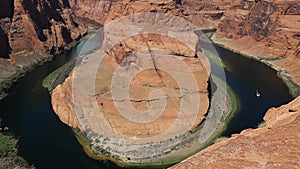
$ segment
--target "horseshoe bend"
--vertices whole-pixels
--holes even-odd
[[[188,145],[193,144],[192,140],[197,141],[191,133],[196,132],[198,127],[203,121],[208,111],[209,106],[208,85],[210,73],[210,63],[203,53],[195,50],[198,43],[198,36],[192,31],[193,27],[189,23],[184,21],[180,22],[180,18],[169,15],[152,13],[148,14],[135,15],[133,21],[131,17],[126,17],[104,26],[104,40],[101,49],[82,57],[80,63],[62,85],[58,85],[52,92],[52,103],[54,110],[63,121],[75,128],[79,128],[78,137],[86,137],[90,142],[89,151],[109,159],[119,159],[119,163],[141,164],[148,163],[157,163],[168,164],[170,159],[176,161],[175,155],[180,159],[195,151],[195,147]],[[131,29],[140,28],[142,33],[133,36],[128,31],[130,25]],[[151,24],[152,30],[148,29]],[[172,37],[167,35],[172,33]],[[206,140],[202,144],[207,144]],[[176,19],[176,25],[173,24]],[[215,135],[211,134],[210,138]],[[184,148],[185,152],[181,153]],[[184,140],[187,144],[183,144]]]
[[[299,128],[300,82],[299,74],[300,56],[300,3],[296,0],[214,0],[210,1],[178,0],[109,0],[56,0],[52,1],[46,0],[27,1],[21,0],[0,1],[0,168],[111,168],[300,168]]]

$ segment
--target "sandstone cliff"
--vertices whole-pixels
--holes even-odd
[[[85,31],[83,27],[78,25],[75,21],[75,17],[69,7],[68,1],[64,0],[42,0],[36,1],[14,0],[0,1],[0,46],[1,44],[0,53],[0,76],[1,88],[7,88],[13,79],[21,73],[32,67],[38,63],[50,57],[46,55],[52,54],[56,51],[63,49],[68,44],[74,40],[78,40]]]
[[[82,31],[80,26],[74,21],[74,17],[67,1],[58,0],[54,1],[44,0],[36,1],[10,0],[1,2],[0,6],[1,10],[0,14],[1,28],[1,39],[1,44],[7,44],[0,49],[6,51],[0,54],[2,58],[12,58],[18,55],[26,56],[26,55],[50,53],[62,48],[73,40],[78,39],[81,35]]]
[[[197,154],[170,168],[208,168],[210,169],[219,168],[278,168],[295,169],[300,167],[299,158],[300,160],[300,146],[299,141],[300,137],[299,133],[300,121],[300,96],[298,98],[286,105],[268,110],[264,118],[267,124],[263,127],[255,129],[249,129],[245,130],[239,134],[236,134],[229,138],[215,144],[209,147]]]
[[[71,8],[74,12],[76,16],[81,17],[87,19],[93,20],[99,23],[103,24],[106,19],[109,12],[113,4],[119,0],[69,0],[70,6]]]
[[[75,14],[82,17],[94,20],[102,24],[105,24],[106,19],[111,20],[115,19],[122,16],[144,12],[158,12],[171,14],[182,17],[188,20],[197,26],[201,28],[216,28],[219,20],[225,10],[229,7],[231,0],[218,0],[208,1],[202,0],[198,1],[194,0],[182,0],[178,1],[174,0],[153,0],[149,1],[131,0],[70,0],[70,5]]]
[[[264,62],[279,71],[279,74],[285,78],[290,79],[300,85],[300,76],[299,72],[300,60],[300,11],[300,1],[296,0],[291,0],[287,1],[283,0],[260,0],[256,1],[252,0],[234,0],[232,4],[221,19],[217,30],[217,34],[214,38],[215,42],[241,53],[251,56]],[[289,84],[291,88],[296,87],[295,84]],[[299,94],[299,91],[292,91],[297,94]]]
[[[255,1],[249,0],[235,0],[221,19],[216,35],[213,38],[215,42],[235,51],[262,61],[279,71],[279,75],[286,79],[295,95],[299,94],[300,77],[299,70],[300,65],[299,52],[299,47],[300,41],[299,37],[300,31],[300,5],[299,1],[292,0],[288,1],[276,0],[259,0]],[[256,129],[248,129],[243,131],[239,134],[235,134],[230,137],[211,146],[171,168],[299,168],[300,150],[299,144],[300,110],[300,97],[288,104],[277,108],[273,108],[268,111],[264,118],[266,126]]]

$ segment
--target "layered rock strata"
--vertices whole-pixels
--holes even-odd
[[[50,58],[49,54],[52,54],[56,51],[63,49],[68,44],[75,40],[77,40],[84,34],[86,30],[75,22],[75,17],[69,7],[68,1],[62,0],[57,0],[53,1],[47,0],[34,1],[12,0],[0,1],[0,43],[1,47],[0,52],[0,77],[1,89],[9,87],[11,82],[27,70],[32,68],[33,66]]]
[[[299,86],[300,82],[299,65],[300,67],[300,37],[299,39],[300,31],[300,2],[296,0],[282,1],[284,0],[261,0],[257,1],[251,0],[243,1],[245,0],[235,0],[221,19],[215,36],[213,39],[215,42],[235,51],[256,59],[258,59],[279,71],[279,75],[283,77],[287,81],[292,93],[296,96],[296,95],[300,94]]]
[[[243,131],[239,134],[236,134],[231,137],[217,143],[209,147],[197,154],[170,168],[212,168],[210,169],[217,168],[286,168],[295,169],[300,167],[299,161],[300,155],[300,148],[299,141],[300,137],[299,133],[300,119],[300,96],[298,98],[286,105],[284,105],[278,108],[270,108],[264,117],[265,122],[265,126],[255,129],[248,129]]]
[[[132,0],[75,0],[70,0],[70,5],[75,14],[82,17],[94,20],[102,24],[103,24],[109,20],[113,20],[120,17],[129,15],[134,14],[146,12],[155,12],[172,14],[178,16],[182,17],[188,20],[196,25],[201,28],[205,28],[209,29],[217,27],[218,21],[223,14],[224,11],[229,7],[231,0],[220,0],[206,1],[202,0],[198,1],[184,0],[179,1],[173,0],[152,0],[150,1]]]
[[[300,30],[300,12],[299,14],[300,5],[299,1],[289,0],[291,1],[271,0],[245,1],[235,0],[226,12],[221,20],[216,34],[213,38],[215,42],[234,51],[259,60],[269,65],[279,71],[279,75],[286,79],[294,95],[299,95],[300,76],[299,75],[299,48],[300,40],[298,37]],[[277,108],[273,108],[269,109],[264,117],[265,124],[256,129],[248,129],[243,131],[239,134],[235,134],[211,146],[188,159],[170,168],[299,168],[300,149],[299,145],[300,109],[300,99],[299,97],[288,104]]]

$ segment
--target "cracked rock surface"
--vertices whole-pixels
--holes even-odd
[[[208,110],[209,105],[208,88],[208,82],[210,74],[210,66],[206,57],[200,52],[195,51],[198,39],[189,24],[176,20],[181,24],[172,25],[175,18],[169,17],[163,22],[161,16],[151,15],[141,17],[135,16],[134,21],[130,18],[116,22],[112,27],[108,26],[104,28],[105,36],[102,48],[90,54],[83,56],[80,63],[76,66],[73,72],[62,85],[57,86],[52,93],[52,102],[53,108],[63,122],[82,131],[90,141],[94,153],[106,152],[125,161],[136,162],[148,162],[154,157],[164,156],[180,143],[185,135],[196,128],[203,120]],[[137,35],[131,36],[129,29],[140,28],[148,29],[151,24],[154,30],[167,30],[168,34],[142,31]],[[149,20],[144,18],[149,16]]]

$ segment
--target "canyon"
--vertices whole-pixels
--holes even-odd
[[[0,1],[0,47],[0,74],[1,92],[7,89],[18,77],[31,70],[33,66],[51,59],[51,54],[64,49],[68,44],[81,38],[87,31],[86,23],[107,24],[128,15],[135,15],[142,12],[148,12],[165,13],[181,17],[195,25],[198,29],[207,30],[217,30],[212,39],[217,44],[233,51],[262,62],[278,71],[278,75],[286,82],[294,96],[299,96],[300,74],[299,75],[300,58],[300,2],[296,0],[235,0],[191,1],[185,0],[177,1],[167,0],[136,1],[128,0],[121,1],[113,0],[108,1],[86,0],[60,0],[50,1],[46,0],[25,2],[21,0]],[[184,161],[172,167],[175,168],[281,168],[299,168],[300,148],[298,144],[299,136],[298,128],[300,127],[299,116],[299,97],[289,104],[270,109],[264,117],[265,126],[257,129],[249,129],[216,143]],[[109,84],[100,84],[100,81],[112,79],[104,73],[111,74],[111,70],[121,65],[125,67],[131,64],[133,58],[136,64],[141,67],[146,65],[138,65],[143,62],[127,54],[135,53],[136,57],[146,55],[142,53],[150,47],[164,49],[165,51],[154,51],[155,55],[166,55],[172,57],[184,57],[189,66],[197,65],[201,62],[206,62],[201,53],[185,49],[184,45],[162,36],[148,34],[144,36],[136,36],[113,46],[112,50],[108,51],[103,61],[109,66],[98,70],[96,85],[96,93],[91,93],[98,103],[105,111],[110,112],[110,124],[117,128],[120,133],[136,137],[145,137],[156,134],[167,129],[159,122],[139,130],[131,130],[117,123],[121,118],[112,107],[111,103],[112,97],[104,93],[109,90]],[[63,122],[72,127],[84,130],[84,128],[74,114],[72,95],[72,76],[69,76],[62,85],[58,85],[52,95],[53,108]],[[153,63],[151,70],[141,73],[134,82],[134,90],[139,91],[137,97],[145,97],[142,92],[154,87],[172,93],[173,104],[178,103],[179,96],[176,90],[170,90],[165,86],[174,87],[173,79],[162,73],[158,73]],[[208,108],[207,82],[209,72],[202,73],[209,68],[200,64],[202,72],[197,80],[199,84],[200,92],[199,97],[205,100],[195,125],[200,124]],[[135,97],[130,99],[139,110],[146,110],[149,105],[140,103]],[[167,112],[161,121],[169,120],[171,122],[175,117]],[[160,130],[151,130],[145,135],[144,131],[155,126]],[[195,48],[195,35],[191,35],[192,42]],[[121,120],[121,124],[125,123],[134,128],[133,124]],[[84,96],[81,101],[85,102],[91,98]],[[174,51],[174,42],[179,51]],[[158,40],[166,43],[155,44]],[[88,55],[87,60],[94,57]],[[166,60],[160,64],[167,64]],[[85,64],[86,59],[80,63]],[[200,71],[195,69],[194,73]],[[166,86],[161,85],[166,82]]]
[[[265,122],[265,125],[256,129],[248,129],[243,131],[239,134],[234,134],[229,138],[225,138],[195,155],[176,165],[170,168],[178,169],[181,168],[295,168],[299,168],[299,161],[300,151],[299,142],[300,136],[298,131],[300,123],[300,96],[298,98],[286,105],[268,110],[264,118]]]
[[[68,1],[63,0],[59,1],[52,1],[48,0],[36,1],[10,0],[0,2],[0,43],[1,47],[0,52],[0,84],[1,82],[0,90],[1,94],[10,87],[12,83],[36,66],[52,58],[52,54],[63,49],[72,42],[81,38],[86,33],[87,29],[76,22],[76,18],[70,8]]]
[[[182,17],[186,19],[194,24],[199,28],[216,28],[218,24],[218,21],[223,14],[223,12],[231,5],[231,0],[224,0],[202,1],[204,0],[199,1],[181,0],[182,1],[164,0],[139,1],[137,0],[111,0],[107,1],[89,0],[86,1],[82,0],[70,0],[70,4],[71,8],[77,16],[90,19],[98,22],[99,23],[104,24],[110,21],[120,17],[137,13],[146,12],[152,12],[165,13],[174,15]]]
[[[262,1],[238,1],[233,1],[232,5],[221,19],[216,33],[212,39],[216,43],[224,47],[249,57],[263,62],[277,70],[279,76],[286,80],[291,92],[296,96],[299,96],[299,70],[300,64],[299,53],[300,41],[298,37],[300,32],[300,17],[299,13],[300,5],[299,1],[275,1],[270,0]],[[272,108],[266,112],[264,117],[265,125],[257,129],[247,129],[238,134],[234,134],[229,138],[225,138],[204,150],[171,168],[299,168],[300,147],[298,143],[299,137],[298,129],[300,125],[299,117],[300,101],[299,97],[288,104],[277,108]]]
[[[279,72],[279,76],[286,80],[287,84],[290,88],[292,93],[296,96],[300,94],[299,88],[300,80],[299,72],[300,58],[300,41],[299,37],[300,33],[300,21],[299,23],[300,15],[300,2],[298,1],[269,0],[256,2],[252,1],[248,1],[236,0],[221,19],[215,36],[212,38],[215,43],[252,58],[259,60],[273,68]]]
[[[104,41],[101,49],[82,57],[80,62],[63,84],[57,86],[52,92],[52,102],[53,108],[63,122],[78,128],[83,135],[90,141],[91,149],[94,154],[100,154],[105,150],[109,154],[107,158],[117,158],[120,163],[148,163],[163,162],[166,156],[171,156],[175,147],[181,150],[179,145],[188,133],[194,131],[197,126],[201,124],[208,110],[209,105],[208,90],[208,82],[210,74],[210,65],[208,59],[200,52],[195,51],[199,37],[192,31],[192,27],[182,19],[170,15],[150,14],[134,15],[134,21],[131,16],[114,21],[104,27]],[[141,33],[131,32],[127,30],[141,30]],[[167,35],[172,33],[172,37]],[[169,34],[165,33],[167,29]]]

